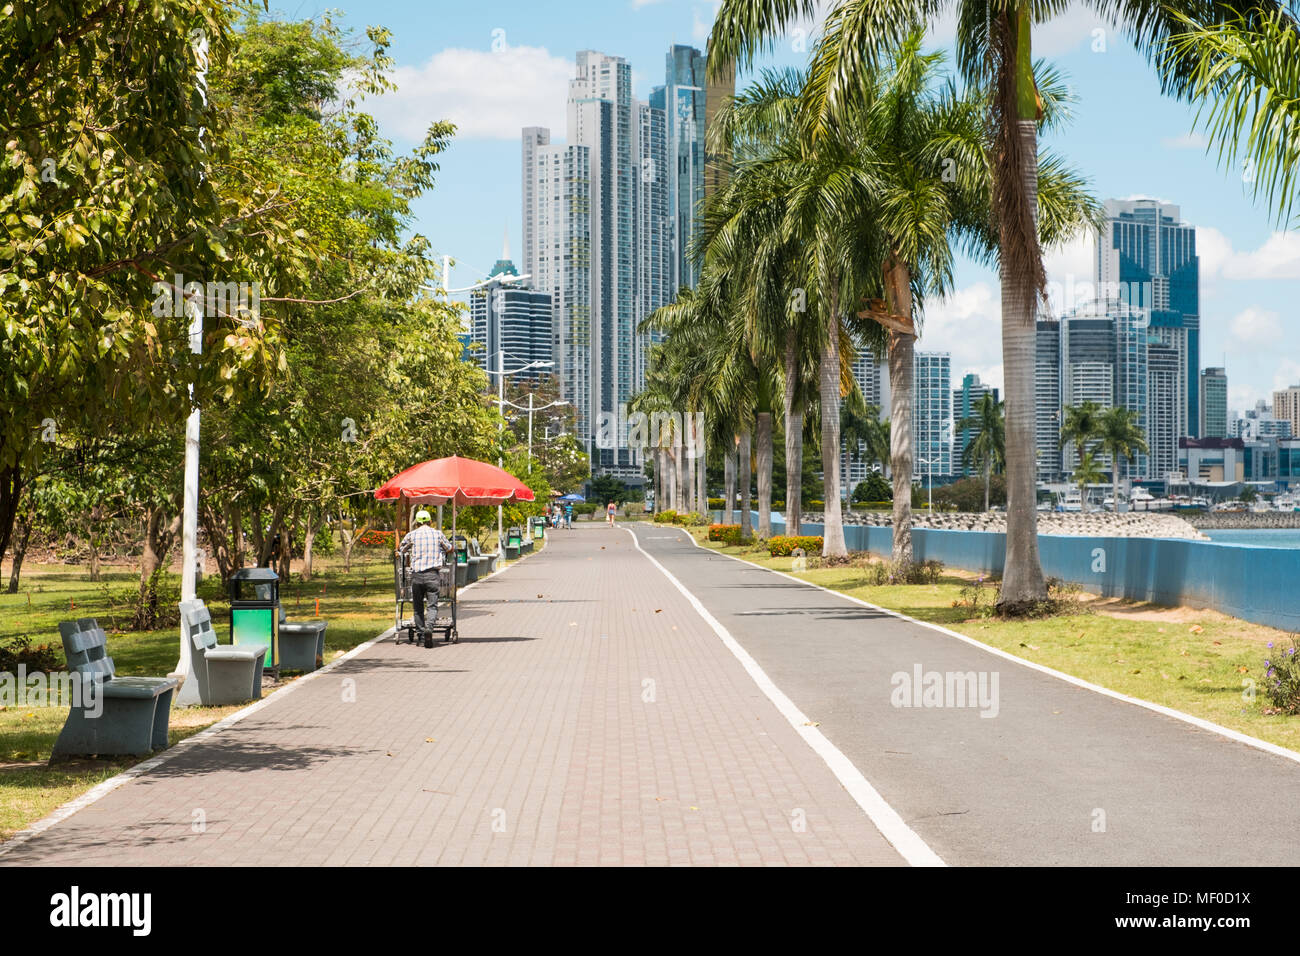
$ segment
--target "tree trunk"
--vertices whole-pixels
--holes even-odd
[[[312,574],[313,551],[314,541],[321,523],[319,518],[313,510],[309,510],[304,525],[304,540],[302,569],[300,576],[302,581],[310,581]]]
[[[772,424],[772,412],[765,410],[757,414],[757,464],[758,468],[757,481],[759,520],[758,537],[765,540],[772,536],[771,520],[772,502],[773,441]]]
[[[740,522],[742,540],[752,537],[752,495],[751,491],[752,473],[751,446],[751,429],[746,425],[739,434],[740,441],[737,450],[739,462],[740,500],[741,508]]]
[[[893,535],[891,561],[901,570],[913,565],[912,511],[911,506],[914,457],[913,438],[914,352],[915,336],[890,331],[888,354],[891,401],[890,446],[890,465],[893,495]]]
[[[683,444],[683,458],[685,471],[683,487],[684,507],[687,512],[697,511],[695,490],[697,462],[691,430],[689,412],[684,419]]]
[[[679,431],[675,440],[674,455],[674,509],[681,513],[686,511],[686,500],[685,478],[686,472],[684,452],[685,448],[681,433]]]
[[[287,584],[290,579],[293,541],[293,523],[282,523],[279,535],[281,547],[277,573],[281,584]]]
[[[1013,56],[1002,58],[999,94],[1005,127],[999,133],[1004,154],[998,158],[998,168],[1018,177],[1001,184],[994,197],[999,219],[1001,262],[1002,328],[1005,385],[1007,519],[1005,568],[999,602],[1003,608],[1046,599],[1047,593],[1038,551],[1037,530],[1035,452],[1036,319],[1042,268],[1036,228],[1037,174],[1036,110],[1030,44],[1030,10],[1023,1],[1013,12],[1000,16]]]
[[[721,515],[721,523],[736,523],[736,488],[737,478],[736,474],[737,458],[733,445],[724,454],[724,505]]]
[[[839,313],[838,290],[832,285],[827,333],[822,348],[820,367],[820,395],[822,422],[822,453],[824,506],[823,529],[823,556],[847,556],[841,509],[840,490],[840,393]]]
[[[785,385],[783,403],[784,407],[786,474],[785,512],[787,535],[801,535],[801,486],[803,458],[803,406],[799,378],[797,336],[793,327],[787,334],[784,359]]]
[[[697,419],[697,487],[696,496],[700,512],[707,514],[709,510],[707,473],[707,439],[703,417],[701,413]]]
[[[7,593],[12,594],[18,593],[22,565],[26,554],[34,521],[34,514],[30,510],[20,513],[15,523],[14,533],[12,537],[13,558],[10,577],[7,588]]]
[[[984,512],[987,513],[990,511],[990,491],[991,471],[990,464],[986,462],[984,468]]]
[[[1119,454],[1114,454],[1112,458],[1113,492],[1113,512],[1119,514],[1119,489],[1120,485],[1119,472]]]
[[[0,563],[8,551],[24,487],[20,466],[16,464],[0,468]],[[6,436],[0,435],[0,447],[4,446]]]

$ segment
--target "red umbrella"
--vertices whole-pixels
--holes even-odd
[[[528,486],[502,469],[480,461],[453,456],[424,462],[407,469],[392,478],[375,492],[375,497],[382,500],[402,497],[427,499],[434,504],[452,503],[457,506],[494,505],[512,501],[534,501],[534,493]]]

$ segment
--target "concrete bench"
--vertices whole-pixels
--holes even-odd
[[[181,613],[187,626],[192,648],[191,673],[177,696],[177,706],[220,706],[260,699],[264,661],[268,648],[258,644],[219,645],[209,611],[201,599],[181,602]]]
[[[279,640],[280,656],[279,667],[284,670],[311,672],[323,665],[327,621],[310,621],[288,622],[282,605],[279,612]]]
[[[145,755],[168,747],[169,713],[177,681],[171,678],[117,677],[111,656],[106,655],[106,634],[92,617],[59,624],[69,671],[80,679],[80,700],[73,701],[66,721],[52,749],[50,763],[80,755]]]

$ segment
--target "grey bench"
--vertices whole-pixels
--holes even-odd
[[[177,695],[177,706],[220,706],[260,699],[266,646],[257,644],[219,645],[209,611],[202,600],[194,599],[180,604],[183,618],[187,625],[192,648],[191,674]]]
[[[311,672],[323,664],[327,623],[322,620],[288,622],[282,605],[279,611],[279,644],[280,654],[279,667],[284,670]]]
[[[80,681],[82,699],[73,701],[66,721],[52,749],[50,764],[78,755],[144,755],[167,748],[170,706],[177,682],[174,678],[116,677],[113,661],[106,653],[106,634],[93,618],[59,623],[68,670]]]

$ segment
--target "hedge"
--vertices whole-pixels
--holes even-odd
[[[707,540],[720,542],[729,545],[739,545],[743,543],[751,543],[754,538],[741,538],[741,526],[737,524],[710,524]]]
[[[823,536],[793,536],[779,535],[771,538],[767,542],[770,556],[791,556],[796,548],[801,549],[807,554],[819,554],[823,548]]]

